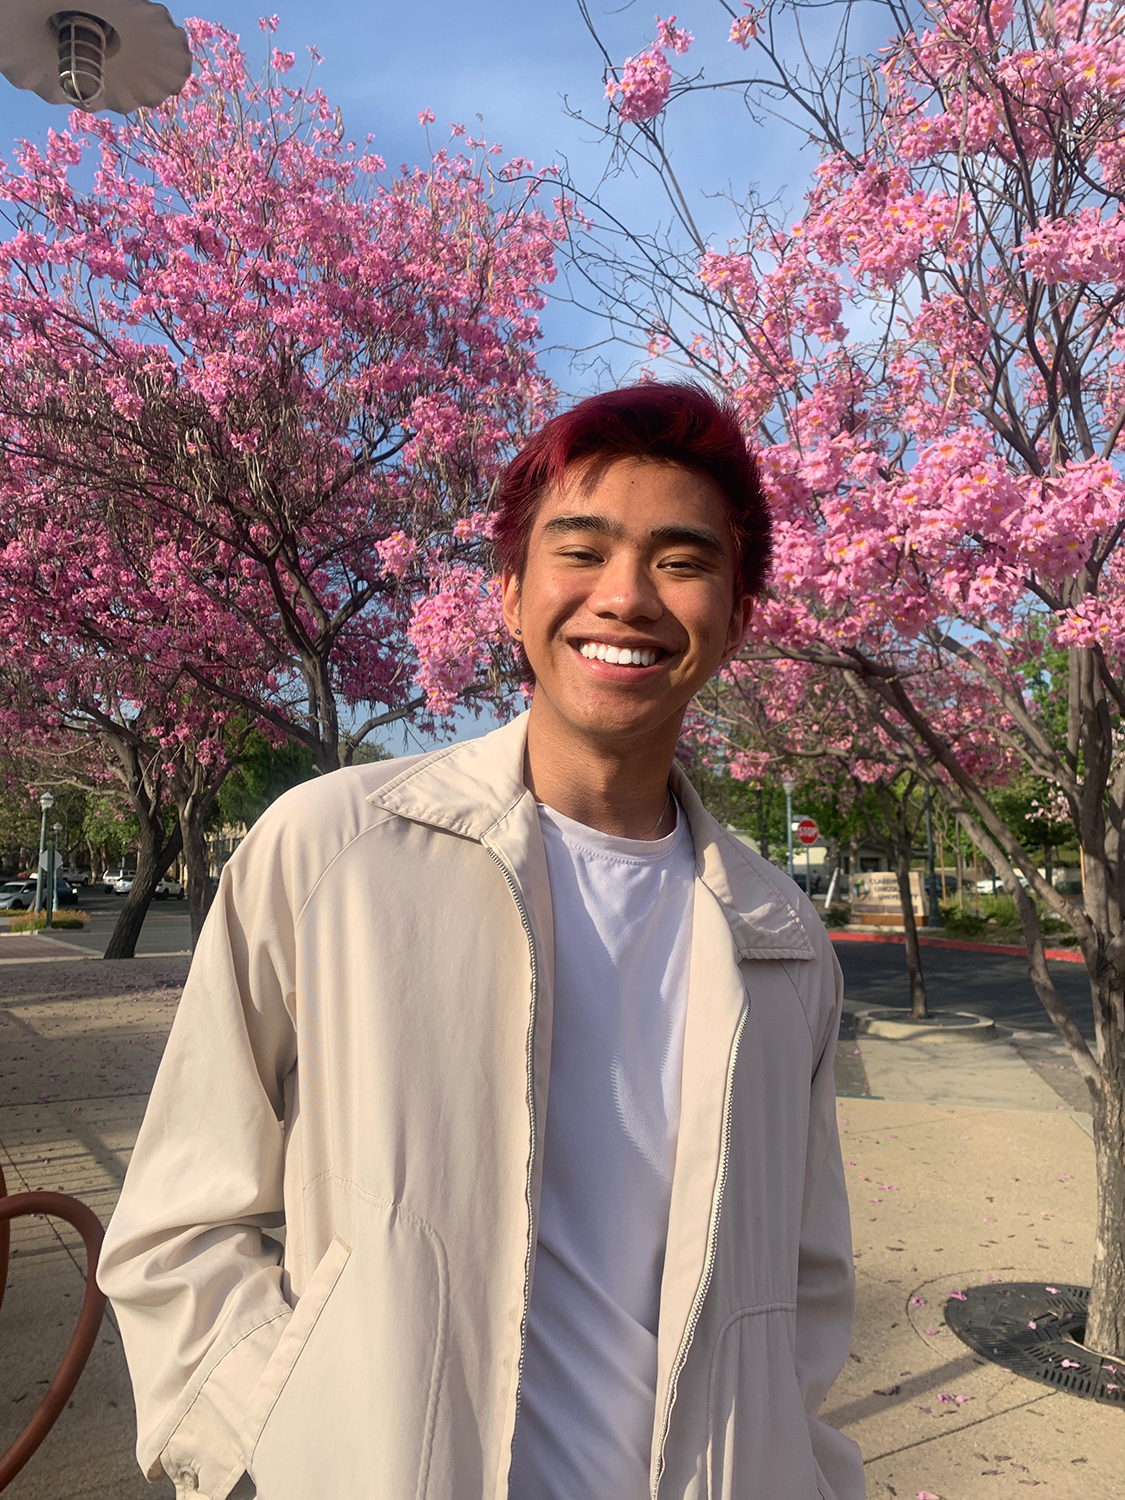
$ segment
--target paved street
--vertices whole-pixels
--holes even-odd
[[[186,952],[190,949],[190,931],[186,901],[170,898],[151,903],[145,919],[137,949],[137,955],[152,955]],[[79,890],[79,908],[90,914],[90,926],[84,931],[57,931],[53,937],[84,952],[100,955],[104,950],[125,900],[124,896],[104,892],[100,886]]]
[[[1091,1108],[1088,1091],[1030,983],[1024,958],[924,947],[923,966],[929,1008],[961,1010],[988,1017],[998,1025],[998,1042],[1056,1097],[1026,1086],[1020,1073],[1007,1073],[1008,1084],[1002,1089],[992,1063],[997,1045],[981,1048],[971,1043],[887,1042],[865,1037],[860,1050],[850,1018],[858,1009],[906,1005],[907,985],[904,947],[900,944],[839,942],[834,946],[845,978],[845,1018],[836,1060],[837,1092],[852,1097],[893,1097],[893,1089],[910,1081],[906,1099],[992,1104],[1004,1107],[1047,1107],[1075,1112],[1080,1128],[1090,1130]],[[1057,961],[1050,965],[1052,979],[1090,1046],[1095,1032],[1090,993],[1084,965]],[[958,1060],[955,1101],[949,1069],[936,1076],[932,1066],[934,1045],[969,1048]],[[983,1069],[985,1075],[975,1084],[974,1077]]]
[[[871,1500],[914,1500],[922,1491],[944,1500],[1019,1500],[1032,1485],[1052,1500],[1116,1500],[1125,1490],[1125,1413],[1079,1400],[982,1363],[946,1327],[941,1310],[951,1290],[996,1279],[1088,1283],[1093,1239],[1093,1155],[1083,1089],[1040,1012],[1019,959],[927,949],[930,1002],[992,1014],[1002,1029],[994,1042],[893,1042],[860,1037],[846,1024],[837,1055],[838,1110],[851,1200],[858,1287],[856,1332],[851,1355],[825,1406],[826,1418],[862,1443]],[[12,1192],[43,1187],[75,1192],[106,1219],[113,1208],[186,970],[186,958],[108,964],[79,958],[0,966],[0,1155]],[[12,1500],[134,1500],[171,1494],[171,1486],[148,1486],[134,1465],[131,1397],[117,1330],[107,1318],[90,1367],[50,1439],[4,1495]],[[10,1442],[55,1368],[82,1292],[82,1254],[76,1235],[45,1220],[17,1222],[0,1341],[0,1450]],[[901,947],[853,943],[838,950],[848,981],[848,1008],[905,1003],[905,966]],[[1087,1000],[1082,967],[1058,965],[1060,984],[1080,1015]],[[173,933],[185,917],[172,905],[153,913],[159,935]]]
[[[930,1006],[972,1011],[1019,1031],[1053,1033],[1052,1025],[1030,982],[1026,958],[926,947],[922,948],[922,966]],[[846,1003],[850,1009],[872,1006],[892,1006],[906,1004],[906,963],[904,945],[847,941],[833,945],[845,978]],[[1090,992],[1085,968],[1081,963],[1052,962],[1049,967],[1056,986],[1088,1040],[1093,1041],[1094,1031]]]

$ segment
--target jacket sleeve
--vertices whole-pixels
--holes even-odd
[[[818,1418],[819,1408],[846,1361],[851,1341],[855,1294],[855,1279],[849,1209],[836,1118],[834,1060],[843,1000],[842,974],[819,920],[812,935],[817,946],[816,977],[819,1005],[813,1009],[825,1018],[817,1064],[811,1082],[810,1115],[798,1271],[795,1365],[806,1411],[821,1500],[863,1500],[867,1490],[859,1445]]]
[[[226,868],[199,942],[115,1213],[105,1238],[98,1279],[116,1311],[134,1388],[138,1420],[138,1461],[150,1480],[169,1474],[179,1494],[218,1499],[247,1492],[239,1431],[248,1400],[292,1312],[281,1287],[280,1247],[262,1231],[283,1223],[284,1095],[297,1052],[292,1017],[293,919],[276,838],[258,823]]]

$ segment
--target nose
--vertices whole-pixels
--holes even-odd
[[[622,549],[616,551],[599,572],[597,583],[587,602],[592,612],[602,618],[613,618],[625,622],[637,620],[651,622],[660,618],[664,609],[650,572],[643,558]]]

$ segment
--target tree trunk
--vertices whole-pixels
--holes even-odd
[[[899,844],[896,848],[895,867],[904,923],[906,956],[910,985],[911,1013],[914,1019],[924,1019],[928,1015],[919,941],[913,907],[910,879],[910,847]]]
[[[214,895],[214,889],[209,872],[209,864],[204,827],[205,814],[198,797],[192,796],[178,806],[178,817],[185,868],[185,890],[188,906],[192,950],[196,946]]]
[[[156,886],[180,850],[181,836],[178,826],[170,837],[165,837],[162,820],[158,817],[142,818],[136,875],[103,956],[107,959],[131,959]]]
[[[1096,996],[1103,1020],[1101,1031],[1101,1086],[1093,1091],[1094,1140],[1097,1184],[1096,1234],[1089,1314],[1085,1339],[1087,1348],[1125,1360],[1125,993],[1119,990]]]

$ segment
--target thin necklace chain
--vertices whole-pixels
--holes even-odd
[[[643,838],[646,841],[651,840],[663,821],[668,809],[671,798],[671,789],[669,785],[666,792],[666,796],[659,815],[653,826]]]

